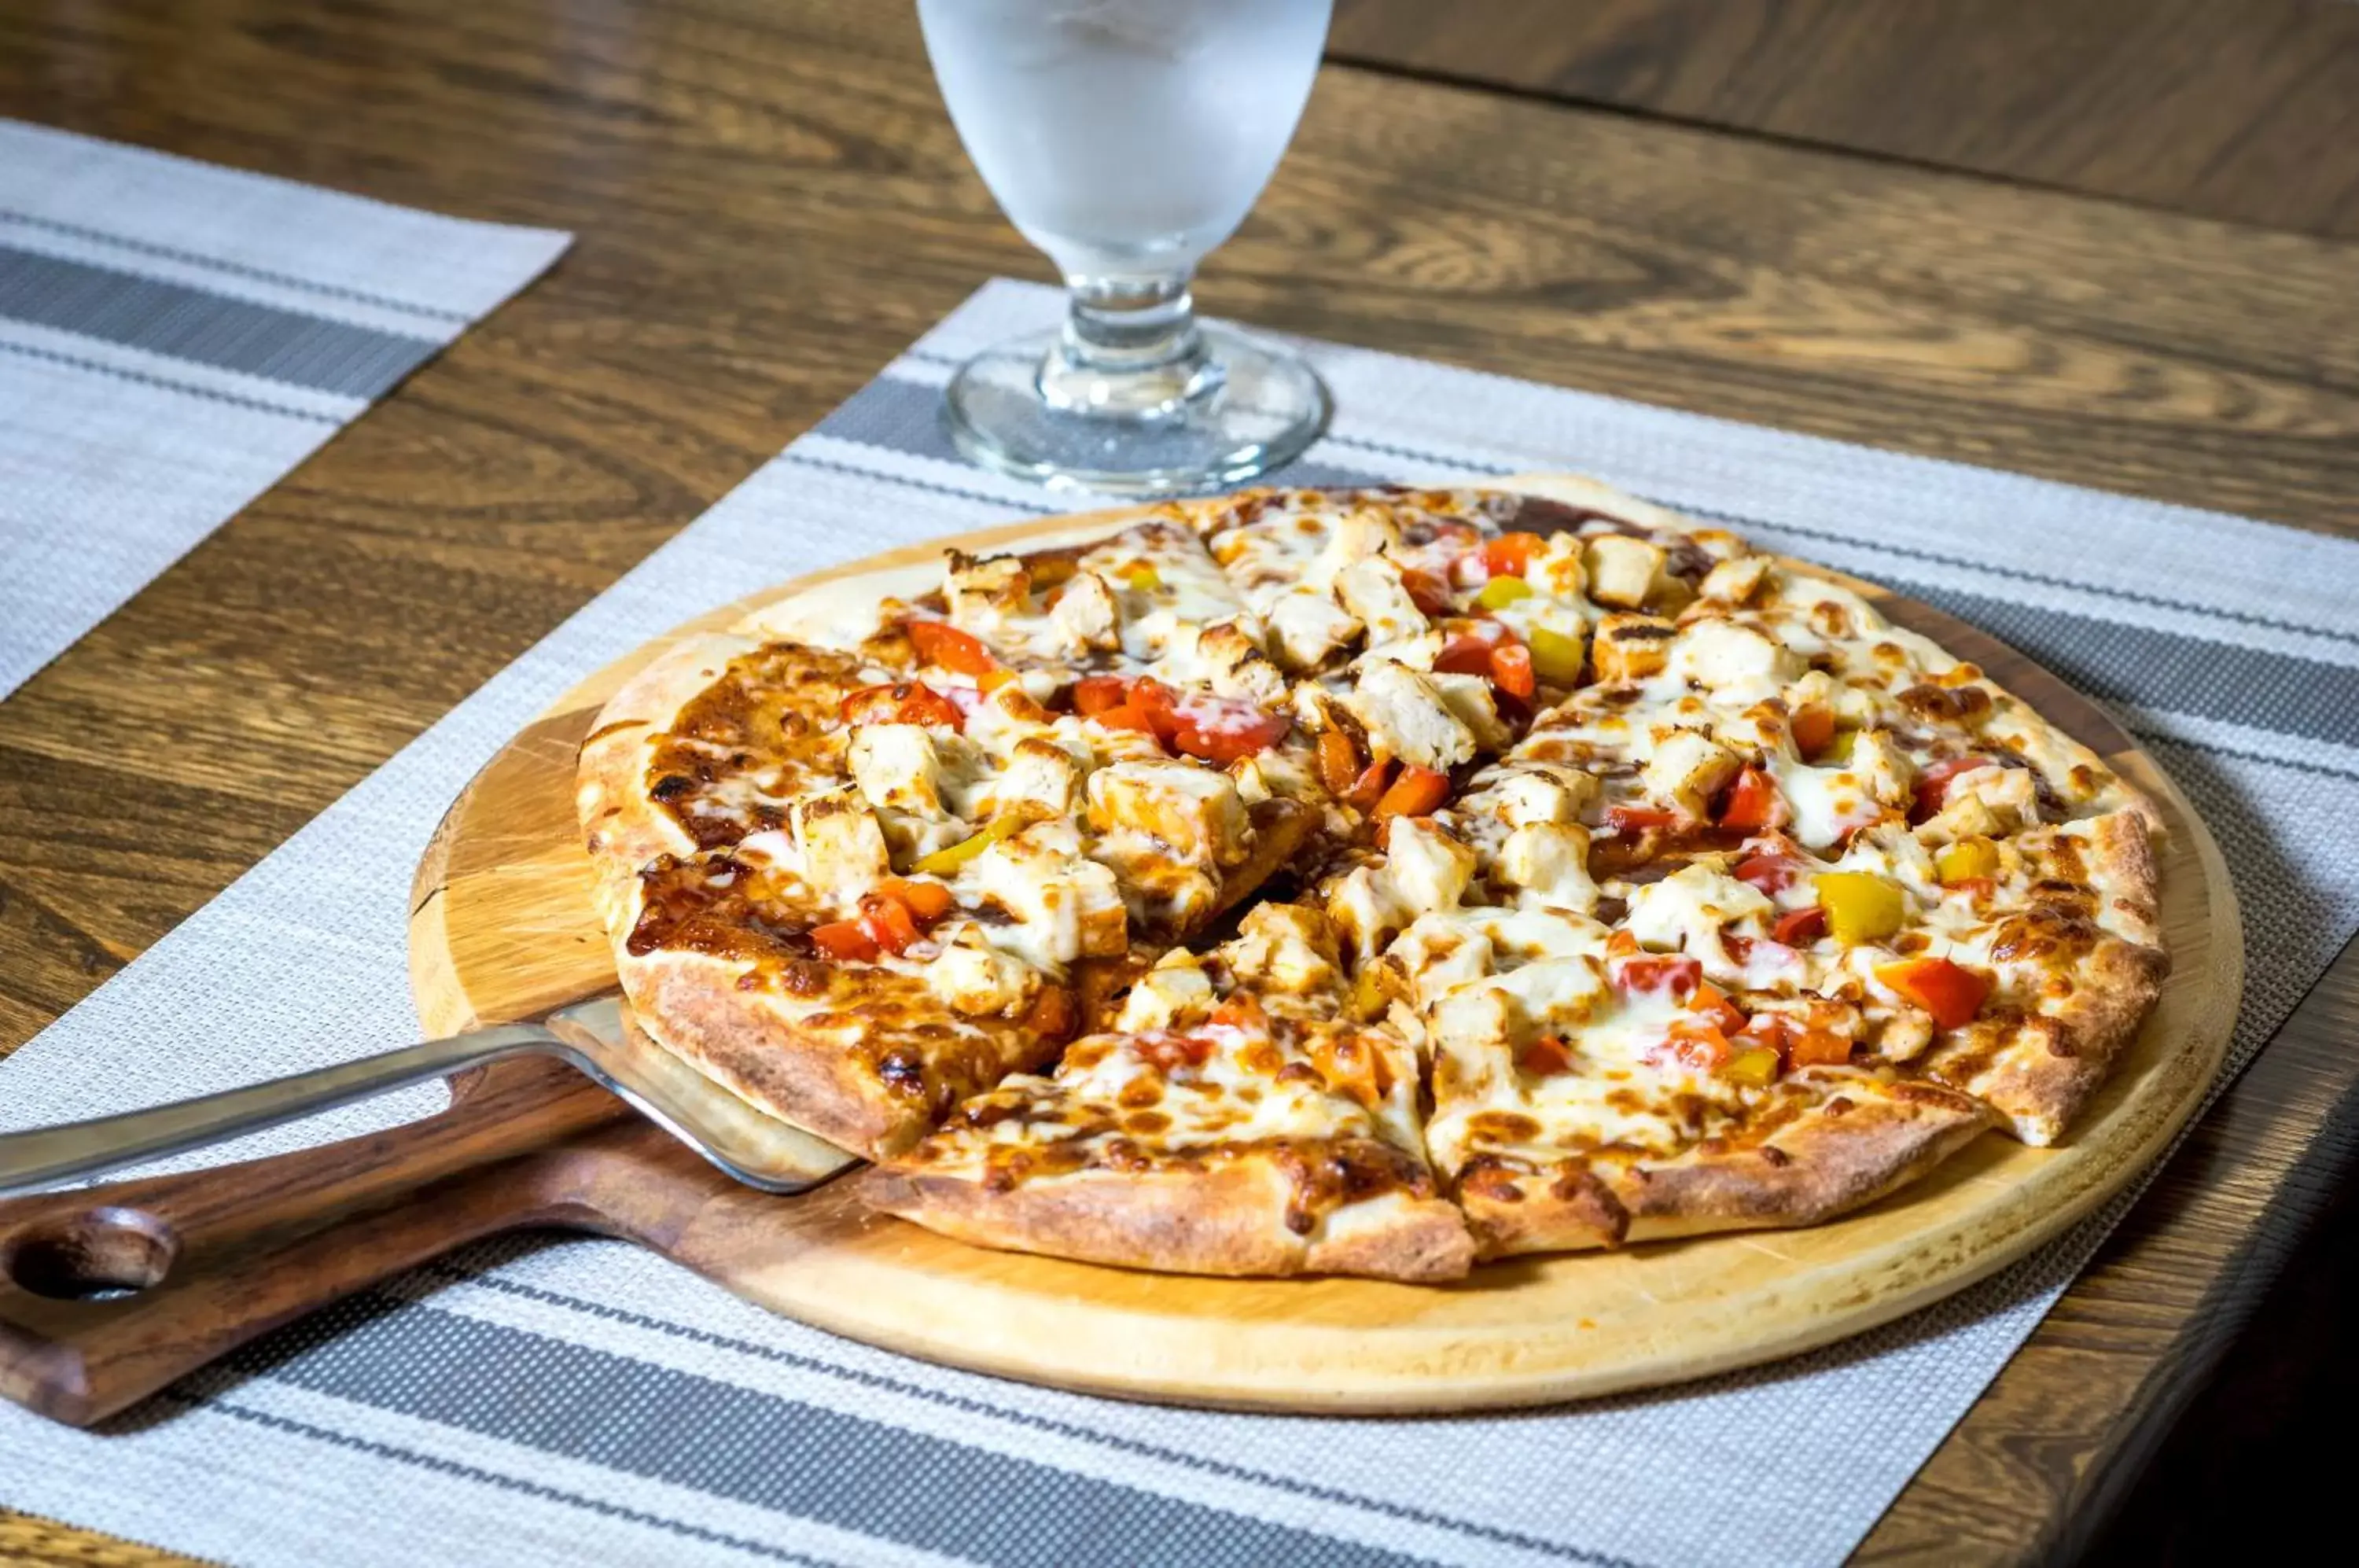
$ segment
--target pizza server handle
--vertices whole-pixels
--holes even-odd
[[[224,1141],[527,1051],[560,1051],[557,1037],[537,1024],[504,1024],[212,1094],[94,1119],[0,1135],[0,1196],[15,1196]]]
[[[452,1075],[450,1107],[423,1119],[266,1159],[0,1200],[0,1396],[67,1424],[91,1425],[152,1396],[199,1402],[205,1388],[182,1379],[267,1332],[495,1235],[549,1226],[596,1231],[672,1253],[745,1189],[712,1173],[706,1161],[773,1192],[806,1190],[854,1163],[845,1152],[756,1111],[636,1031],[615,996],[576,1003],[532,1023],[502,1025],[188,1103],[0,1138],[0,1181],[19,1192],[186,1150],[440,1075]],[[374,1313],[397,1304],[387,1294],[361,1310]]]
[[[628,1104],[738,1181],[769,1192],[802,1192],[850,1167],[854,1157],[809,1133],[758,1111],[645,1036],[616,996],[608,993],[560,1007],[534,1021],[499,1024],[212,1095],[87,1121],[0,1135],[0,1197],[31,1192],[223,1141],[417,1083],[532,1052],[556,1058]]]
[[[692,1220],[693,1207],[664,1196],[715,1189],[698,1160],[590,1079],[558,1062],[528,1053],[458,1075],[449,1108],[421,1120],[265,1159],[0,1201],[0,1395],[58,1421],[87,1426],[162,1391],[189,1403],[206,1396],[183,1378],[267,1332],[490,1236],[533,1227],[589,1228],[652,1243]],[[103,1139],[85,1127],[10,1154],[16,1180],[92,1170],[184,1148],[465,1063],[531,1048],[506,1032],[492,1040],[446,1042],[178,1108],[125,1132],[117,1117]]]

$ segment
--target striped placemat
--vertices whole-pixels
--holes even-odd
[[[236,1563],[581,1562],[1078,1564],[1826,1563],[1854,1545],[2037,1322],[2112,1221],[2109,1214],[1983,1286],[1886,1329],[1790,1363],[1690,1388],[1555,1410],[1426,1421],[1249,1417],[1114,1403],[942,1370],[776,1320],[629,1247],[588,1240],[509,1242],[445,1262],[277,1336],[95,1436],[0,1409],[0,1501]],[[2267,526],[1340,348],[1310,345],[1339,396],[1339,423],[1290,479],[1433,478],[1569,465],[1933,602],[1989,627],[2116,707],[2198,803],[2233,865],[2253,939],[2238,1062],[2277,1025],[2359,920],[2359,547]],[[870,386],[0,1069],[0,1125],[121,1109],[399,1042],[412,1028],[401,957],[408,874],[441,810],[499,744],[583,672],[747,587],[891,546],[1040,510],[1040,494],[956,463],[940,437],[935,397],[950,366],[973,347],[1055,316],[1049,291],[1004,282],[984,289]],[[249,1141],[246,1153],[383,1123],[399,1111],[381,1105]]]
[[[542,271],[571,241],[566,234],[460,221],[15,122],[0,121],[0,698],[15,689],[426,360]]]

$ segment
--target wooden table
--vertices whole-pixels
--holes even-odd
[[[1042,272],[973,176],[939,103],[907,6],[865,0],[671,0],[632,6],[549,6],[538,0],[125,0],[0,11],[0,114],[466,215],[577,230],[575,252],[0,706],[0,1049],[30,1037],[825,412],[987,275]],[[2359,246],[1378,71],[1337,65],[1323,75],[1290,157],[1249,223],[1205,270],[1207,305],[1251,321],[1680,407],[2359,534]],[[2359,963],[2347,953],[1875,1530],[1868,1559],[2007,1559],[2084,1543],[2261,1294],[2354,1151]],[[34,1519],[0,1517],[0,1553],[33,1563],[148,1563],[157,1553]]]

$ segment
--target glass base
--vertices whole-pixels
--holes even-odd
[[[1325,430],[1332,400],[1323,382],[1299,354],[1217,326],[1198,326],[1207,355],[1176,382],[1136,372],[1094,378],[1066,357],[1064,333],[1055,328],[1003,343],[970,360],[956,372],[946,390],[945,420],[958,451],[982,466],[1056,487],[1122,495],[1167,495],[1213,490],[1254,477],[1297,457]]]

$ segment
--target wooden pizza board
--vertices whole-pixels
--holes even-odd
[[[980,1249],[864,1211],[835,1188],[783,1199],[735,1186],[648,1127],[600,1133],[599,1171],[570,1189],[578,1222],[634,1237],[767,1309],[849,1337],[940,1362],[1057,1387],[1138,1399],[1294,1411],[1428,1411],[1544,1403],[1678,1381],[1785,1356],[1897,1318],[2019,1259],[2135,1179],[2190,1116],[2217,1070],[2241,995],[2242,945],[2236,904],[2218,848],[2180,792],[2112,719],[2045,670],[1961,621],[1848,578],[1888,615],[1971,660],[2084,741],[2160,803],[2170,831],[2162,856],[2164,919],[2175,970],[2138,1041],[2069,1142],[2042,1151],[1990,1133],[1912,1188],[1834,1224],[1483,1265],[1462,1284],[1425,1287],[1353,1279],[1230,1280],[1160,1275]],[[1006,548],[1103,531],[1137,517],[1137,508],[1033,522],[934,541],[791,583],[695,620],[584,681],[502,750],[451,808],[417,876],[410,935],[415,998],[427,1029],[446,1033],[530,1015],[614,983],[572,807],[575,755],[605,698],[672,641],[834,584],[833,593],[907,592],[929,581],[943,548]]]

